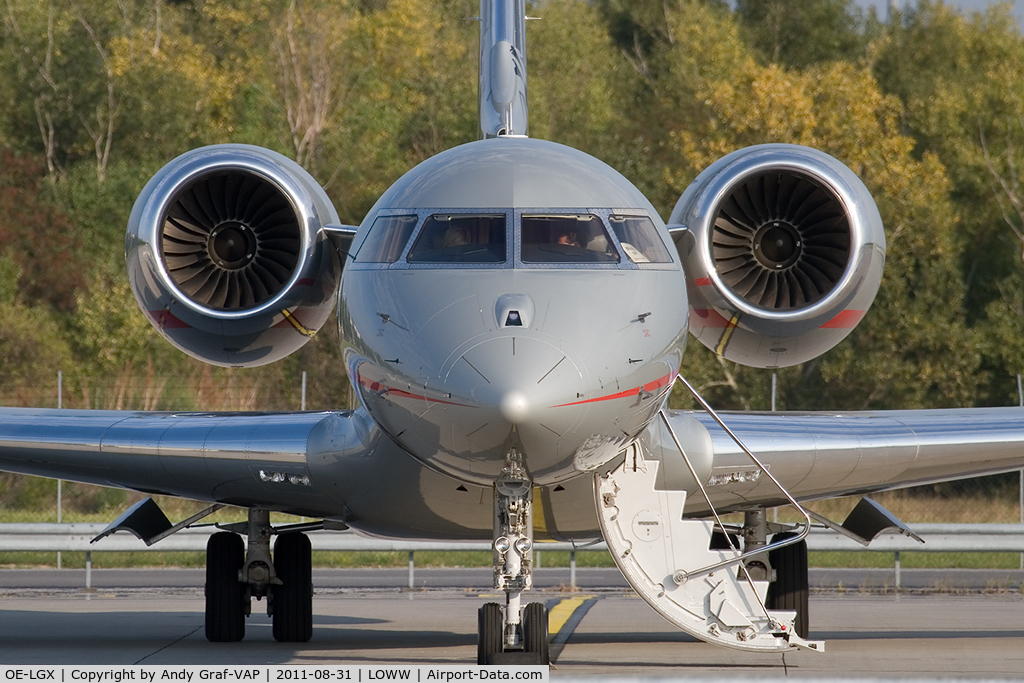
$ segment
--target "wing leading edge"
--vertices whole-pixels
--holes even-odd
[[[366,533],[396,538],[477,539],[490,536],[493,508],[491,489],[462,482],[425,467],[378,428],[365,410],[285,413],[180,413],[2,408],[0,412],[0,470],[168,495],[252,509],[256,508],[340,521]],[[592,539],[596,533],[589,478],[582,477],[555,494],[546,489],[540,496],[550,504],[544,509],[539,537]]]
[[[411,493],[429,509],[452,505],[460,482],[424,469],[378,430],[364,411],[281,413],[180,413],[0,408],[0,470],[249,507],[258,506],[302,515],[336,518],[351,517],[355,506],[360,517],[383,520],[375,532],[399,534],[400,516],[370,511],[387,506],[405,510]],[[725,413],[725,422],[799,501],[857,495],[939,481],[1011,471],[1024,467],[1024,409],[1018,408],[963,409],[832,413]],[[785,498],[709,415],[700,412],[668,411],[668,417],[714,504],[720,510],[785,504]],[[670,461],[670,436],[656,423],[648,431],[644,450],[666,460],[665,469],[685,467]],[[688,500],[686,513],[699,516],[709,510],[695,490]],[[677,488],[670,474],[666,488]],[[573,527],[594,527],[580,520]]]
[[[1024,409],[1016,407],[835,413],[735,413],[723,415],[724,421],[795,498],[802,501],[868,493],[929,483],[1016,470],[1024,467]],[[713,453],[704,483],[713,504],[721,510],[786,504],[785,498],[768,478],[761,475],[750,459],[708,414],[669,410],[669,419],[676,431],[693,433],[695,419],[705,431],[696,441]],[[707,504],[694,494],[688,501],[687,512],[697,515],[707,511]]]
[[[338,504],[314,483],[308,460],[309,454],[322,448],[326,438],[337,451],[360,450],[367,441],[367,429],[348,412],[261,413],[241,414],[215,413],[167,413],[4,408],[0,412],[0,469],[25,474],[62,478],[82,482],[248,507],[259,506],[294,513],[330,517],[340,513]]]

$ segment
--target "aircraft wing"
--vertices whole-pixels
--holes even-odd
[[[432,489],[443,499],[454,486],[447,477],[424,470],[378,430],[364,411],[269,413],[193,413],[0,408],[0,470],[248,507],[263,507],[307,516],[338,517],[360,498],[382,470],[390,472],[391,492],[414,489],[429,498]],[[1024,467],[1024,408],[797,413],[723,413],[725,423],[797,500],[803,501],[867,493],[925,483],[1009,471]],[[708,413],[691,411],[666,411],[667,417],[717,510],[785,504],[785,497]],[[655,421],[646,440],[671,451],[671,436],[663,424]],[[668,480],[684,481],[682,461],[665,461]],[[705,503],[694,489],[686,507],[690,514],[707,512]],[[383,487],[365,507],[386,503],[389,496]],[[574,496],[572,504],[579,507],[581,496]],[[586,523],[573,524],[581,532]]]
[[[348,452],[361,450],[371,430],[349,412],[253,413],[157,413],[153,412],[0,408],[0,470],[58,478],[248,507],[258,506],[300,514],[330,516],[339,506],[314,483],[310,468],[311,455],[322,451]]]
[[[0,471],[50,477],[255,509],[264,509],[317,518],[339,520],[367,533],[398,538],[477,539],[490,534],[493,495],[488,489],[459,481],[423,466],[380,429],[363,408],[355,411],[222,413],[214,412],[161,412],[0,408]],[[590,503],[592,486],[585,476],[568,486],[575,492],[567,511],[549,510],[547,536],[594,538],[596,524]],[[569,493],[560,493],[559,500],[569,499]]]
[[[988,408],[828,413],[729,413],[721,416],[724,422],[798,501],[855,495],[934,482],[1012,471],[1024,467],[1024,408]],[[713,458],[703,457],[707,474],[703,483],[716,508],[725,509],[786,504],[783,495],[710,415],[703,412],[668,411],[669,421],[687,449],[687,437],[697,450],[710,449]],[[686,509],[700,506],[699,496],[692,496]],[[693,436],[694,419],[706,433]]]

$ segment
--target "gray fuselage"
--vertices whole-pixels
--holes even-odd
[[[521,453],[536,485],[561,482],[609,462],[648,425],[664,401],[681,363],[687,328],[686,288],[682,269],[663,222],[643,195],[616,171],[584,153],[553,143],[521,138],[498,138],[467,144],[434,157],[409,172],[379,199],[362,224],[343,273],[339,310],[347,368],[363,404],[380,427],[419,461],[464,481],[487,485],[496,480],[512,448]]]

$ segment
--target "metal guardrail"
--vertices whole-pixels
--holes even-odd
[[[0,525],[0,552],[159,552],[204,551],[209,536],[218,530],[210,526],[185,529],[149,547],[129,533],[120,533],[109,536],[94,544],[90,543],[107,525],[90,523],[15,523]],[[1024,524],[915,524],[912,529],[926,540],[923,544],[903,535],[882,535],[867,548],[846,537],[824,528],[813,527],[807,540],[809,551],[934,552],[1024,552]],[[487,541],[430,541],[385,539],[360,536],[350,531],[317,531],[308,534],[315,551],[490,551],[491,543]],[[583,546],[562,542],[538,542],[534,548],[539,551],[606,551],[604,542]]]
[[[108,536],[95,543],[90,542],[107,527],[103,523],[9,523],[0,525],[0,552],[85,552],[86,588],[92,587],[92,552],[204,552],[210,536],[218,531],[214,526],[202,526],[184,529],[150,547],[130,533],[119,533]],[[408,587],[414,587],[415,552],[430,551],[492,551],[491,543],[478,541],[414,541],[364,537],[351,532],[317,531],[308,534],[314,551],[346,552],[371,551],[408,553]],[[570,543],[543,543],[539,549],[545,551],[567,551],[571,553],[570,570],[571,585],[575,586],[575,551],[607,550],[603,543],[585,547],[575,546]]]
[[[107,527],[103,524],[83,523],[56,524],[50,523],[0,524],[0,552],[86,552],[86,587],[91,587],[91,552],[203,552],[208,539],[218,529],[208,526],[185,529],[150,547],[129,533],[109,535],[93,545],[90,541]],[[925,540],[924,545],[904,535],[882,535],[867,547],[825,528],[813,528],[807,540],[809,551],[861,551],[891,553],[895,556],[896,587],[900,586],[900,553],[905,552],[1005,552],[1024,553],[1024,524],[916,524],[912,529]],[[349,552],[362,551],[407,552],[409,561],[409,587],[413,586],[415,551],[491,551],[491,542],[482,541],[413,541],[363,537],[352,532],[319,531],[308,533],[314,551]],[[537,552],[569,552],[571,585],[575,586],[575,552],[608,551],[604,542],[581,546],[561,542],[549,543],[539,542],[534,546]]]
[[[814,528],[808,540],[808,548],[812,551],[865,551],[889,553],[910,552],[1024,552],[1024,525],[1018,524],[912,524],[911,529],[926,541],[922,544],[909,537],[901,535],[882,535],[872,542],[869,547],[865,547],[849,538],[822,528]]]
[[[106,528],[105,524],[83,523],[58,524],[48,523],[19,523],[15,524],[0,524],[0,552],[44,551],[73,552],[190,552],[205,551],[208,538],[219,530],[211,525],[184,529],[151,546],[129,533],[117,533],[106,537],[94,544],[90,541]],[[315,531],[307,534],[315,551],[370,551],[491,550],[490,542],[428,541],[409,541],[363,537],[349,531]],[[557,544],[560,549],[572,549],[571,544]]]

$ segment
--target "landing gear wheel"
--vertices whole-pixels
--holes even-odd
[[[548,611],[542,603],[529,603],[524,610],[523,621],[523,629],[524,651],[532,653],[537,653],[540,659],[539,664],[546,665],[550,664],[548,633]]]
[[[805,541],[798,542],[769,552],[769,561],[777,576],[776,580],[769,585],[766,600],[766,607],[770,609],[795,611],[797,616],[794,625],[797,635],[807,640],[809,633],[809,591],[807,546]],[[774,535],[772,542],[796,536],[792,532]]]
[[[247,594],[245,585],[239,579],[238,574],[244,563],[244,545],[241,537],[232,532],[219,532],[211,536],[207,545],[207,558],[205,592],[206,605],[205,616],[205,631],[207,639],[212,642],[238,642],[244,638]]]
[[[307,536],[301,533],[287,533],[279,536],[275,542],[273,560],[277,576],[282,583],[271,587],[273,631],[274,639],[280,642],[308,642],[312,636],[312,597],[313,593],[311,563],[311,545]]]
[[[504,619],[501,606],[496,603],[486,603],[478,610],[478,665],[487,665],[491,655],[503,653],[504,629]]]

